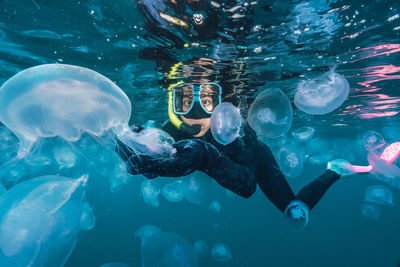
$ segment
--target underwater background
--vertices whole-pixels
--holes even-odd
[[[146,18],[139,10],[139,5],[162,9],[161,1],[95,0],[90,1],[0,0],[0,85],[23,69],[42,64],[57,63],[76,65],[95,70],[117,84],[129,98],[132,105],[131,124],[153,125],[159,128],[168,118],[168,96],[163,87],[174,63],[183,63],[173,72],[176,77],[190,77],[205,73],[222,80],[245,116],[249,105],[259,93],[267,88],[281,88],[293,105],[293,120],[289,133],[278,139],[266,141],[274,152],[286,144],[294,146],[304,162],[301,175],[288,180],[295,193],[326,170],[326,163],[335,158],[345,158],[358,165],[368,165],[367,152],[363,146],[363,135],[369,131],[379,132],[388,144],[399,140],[400,84],[400,1],[280,1],[227,1],[231,13],[219,17],[223,31],[203,39],[171,25],[161,25],[155,30],[146,24]],[[208,254],[198,259],[198,266],[398,266],[400,262],[400,176],[389,180],[364,174],[341,179],[333,185],[311,213],[309,224],[301,231],[292,230],[285,222],[284,217],[259,190],[248,200],[228,192],[208,177],[197,172],[181,180],[189,188],[192,182],[201,189],[176,202],[168,201],[161,193],[155,203],[144,200],[143,187],[146,178],[140,175],[114,174],[120,160],[104,140],[84,136],[72,147],[78,147],[83,154],[78,165],[57,169],[57,158],[47,165],[26,159],[16,176],[59,174],[69,177],[78,177],[85,171],[90,172],[87,200],[93,208],[95,226],[81,235],[64,266],[98,266],[110,262],[121,262],[133,266],[142,266],[141,240],[137,232],[140,226],[149,224],[157,226],[161,231],[179,234],[191,245],[202,239],[208,246]],[[295,92],[300,81],[321,76],[335,66],[336,72],[344,76],[350,85],[350,92],[345,102],[336,110],[324,115],[310,115],[301,111],[293,104]],[[392,195],[392,201],[378,204],[365,201],[366,188],[382,184]],[[32,151],[31,158],[50,155],[55,147],[71,145],[50,137]],[[18,140],[2,126],[0,154],[18,150]],[[315,128],[314,138],[306,142],[297,142],[291,132],[304,126]],[[225,244],[233,254],[231,259],[221,261],[211,255],[212,246],[220,243]],[[178,179],[165,177],[151,180],[161,188]],[[2,165],[2,178],[10,175],[7,165]],[[88,146],[91,141],[96,148]],[[0,163],[7,163],[2,157]]]

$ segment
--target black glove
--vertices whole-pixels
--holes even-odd
[[[173,147],[177,150],[174,154],[167,158],[153,158],[147,155],[140,155],[133,153],[127,161],[128,163],[128,171],[133,174],[142,174],[149,178],[154,178],[158,176],[178,177],[187,175],[196,170],[203,170],[208,164],[208,151],[207,147],[209,146],[216,150],[212,145],[203,141],[196,139],[185,139],[187,140],[182,140],[173,144]]]

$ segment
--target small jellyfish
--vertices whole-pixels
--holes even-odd
[[[387,187],[382,185],[376,185],[374,186],[370,186],[366,189],[365,193],[365,197],[364,201],[382,205],[386,205],[390,206],[394,205],[393,202],[393,194],[391,190]]]
[[[111,263],[107,263],[100,266],[98,267],[130,267],[132,266],[124,263],[117,262],[113,262]]]
[[[171,202],[177,202],[181,201],[184,197],[185,196],[184,189],[184,183],[181,181],[174,181],[174,182],[166,184],[162,189],[162,194],[166,200],[170,201]]]
[[[211,255],[216,261],[225,262],[230,261],[232,258],[232,253],[230,249],[227,245],[220,243],[218,243],[214,245],[211,250]]]
[[[368,202],[363,202],[361,205],[361,209],[362,215],[371,219],[376,219],[376,221],[379,217],[381,212],[380,208],[376,205],[372,203]]]
[[[157,182],[149,180],[144,180],[141,185],[141,190],[145,203],[152,206],[157,207],[159,206],[159,201],[160,187]]]
[[[178,267],[198,267],[195,251],[185,239],[179,235],[175,233],[163,232],[153,234],[153,235],[146,239],[146,242],[142,242],[141,250],[142,260],[142,266],[151,267],[149,266]]]
[[[279,89],[267,89],[257,96],[253,103],[250,106],[247,119],[251,128],[258,134],[270,138],[276,138],[281,136],[289,130],[292,122],[292,116],[293,118],[291,103],[285,94]]]
[[[365,132],[362,136],[362,142],[366,150],[369,151],[375,150],[385,145],[385,142],[381,134],[375,131],[370,130],[370,131]]]
[[[196,240],[193,246],[198,259],[203,258],[207,255],[208,249],[208,247],[205,241],[201,240]]]
[[[0,167],[0,179],[7,187],[8,185],[9,184],[15,184],[21,180],[26,174],[26,169],[23,164],[16,162],[11,162],[13,163],[6,164]]]
[[[281,170],[285,175],[286,176],[290,178],[294,178],[299,176],[302,174],[303,168],[303,157],[299,151],[294,147],[289,145],[286,145],[280,149],[277,156],[279,165]]]
[[[296,141],[301,142],[306,142],[312,139],[313,135],[314,137],[315,130],[314,128],[305,126],[295,130],[295,131],[292,132],[292,136],[294,137]]]
[[[307,205],[301,201],[295,200],[290,203],[287,207],[284,212],[285,219],[288,224],[292,229],[297,230],[302,230],[308,224],[310,211]]]
[[[127,184],[131,181],[132,175],[130,175],[127,171],[126,165],[124,162],[120,161],[120,162],[116,164],[110,176],[110,190],[113,194],[114,193],[118,192],[121,188],[123,184]]]
[[[56,161],[60,169],[68,168],[72,168],[76,163],[78,159],[78,157],[74,151],[69,147],[56,147],[54,150],[53,154]]]
[[[135,235],[137,237],[142,241],[143,241],[153,235],[159,233],[161,233],[161,229],[154,225],[148,224],[140,227],[136,230]]]
[[[185,199],[189,202],[201,206],[205,206],[209,203],[210,193],[210,188],[212,180],[209,176],[201,172],[194,172],[193,174],[182,179],[184,183],[186,188],[185,192]]]
[[[96,219],[93,212],[93,208],[90,206],[88,202],[83,202],[81,207],[82,211],[82,212],[80,220],[81,229],[85,231],[88,231],[94,228],[96,221]]]
[[[211,117],[211,132],[215,140],[221,144],[226,145],[234,141],[239,135],[242,120],[239,109],[230,103],[225,102],[218,105],[214,110]]]
[[[349,93],[349,85],[346,79],[341,75],[334,72],[334,67],[329,72],[325,73],[321,77],[310,80],[305,80],[300,83],[297,88],[294,99],[294,102],[297,108],[306,113],[311,114],[325,114],[331,112],[341,106],[346,99]]]
[[[216,212],[220,212],[221,208],[221,204],[217,201],[212,201],[209,206],[209,209]]]

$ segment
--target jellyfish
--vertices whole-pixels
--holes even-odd
[[[161,232],[160,228],[154,225],[148,224],[140,227],[136,230],[135,235],[137,237],[143,242],[146,239],[157,233],[161,233]]]
[[[381,134],[375,131],[370,130],[370,131],[365,132],[362,136],[362,142],[366,150],[369,151],[375,150],[385,145],[385,142]]]
[[[184,238],[179,235],[175,233],[165,232],[161,232],[153,235],[146,239],[145,242],[142,242],[141,250],[142,260],[142,266],[149,267],[155,266],[174,267],[196,267],[198,266],[196,258],[196,254],[194,250],[190,245]]]
[[[285,94],[279,89],[268,89],[259,94],[249,108],[248,116],[247,120],[252,129],[258,134],[270,138],[276,138],[285,134],[290,128],[292,121],[292,116],[293,118],[291,103]]]
[[[365,193],[365,197],[364,201],[382,205],[386,205],[390,206],[394,205],[393,202],[393,194],[391,190],[387,187],[382,185],[376,185],[374,186],[370,186],[366,189]]]
[[[292,132],[292,136],[294,137],[296,141],[301,142],[306,142],[312,139],[314,135],[315,131],[315,129],[314,128],[305,126],[306,127],[303,127],[299,128]]]
[[[379,217],[381,212],[380,208],[376,205],[372,203],[368,202],[363,202],[361,205],[361,209],[362,215],[368,218],[377,220]]]
[[[131,113],[131,104],[128,98],[122,90],[110,80],[96,72],[82,67],[60,64],[45,64],[21,71],[5,82],[0,89],[0,121],[18,137],[20,144],[18,155],[20,159],[27,154],[38,139],[58,136],[67,141],[72,142],[78,141],[83,133],[88,133],[94,136],[101,136],[110,130],[117,136],[119,140],[129,146],[133,151],[146,154],[157,155],[168,153],[172,153],[172,147],[164,144],[160,147],[155,148],[153,144],[159,144],[158,140],[153,140],[154,134],[142,134],[143,138],[137,138],[137,133],[132,132],[128,125]],[[155,138],[160,138],[157,134]]]
[[[297,108],[306,113],[319,115],[320,114],[325,114],[331,112],[341,106],[346,99],[349,93],[349,85],[345,77],[334,72],[336,68],[332,68],[330,71],[317,78],[310,80],[305,80],[300,83],[297,88],[294,99],[294,102]]]
[[[207,255],[208,249],[208,247],[205,241],[201,240],[196,240],[194,243],[193,247],[197,256],[198,259],[203,258]]]
[[[220,243],[214,244],[211,250],[211,255],[216,261],[225,262],[230,261],[232,258],[232,253],[230,249],[227,245]]]
[[[129,265],[124,263],[118,262],[110,262],[112,263],[107,263],[100,266],[98,267],[132,267]]]
[[[209,209],[216,212],[220,212],[221,208],[221,204],[217,201],[212,201],[209,206]]]
[[[0,196],[0,266],[63,266],[76,244],[79,232],[87,228],[82,219],[82,213],[89,212],[85,203],[85,186],[89,177],[85,176],[75,179],[58,176],[42,176],[25,181],[15,186]]]
[[[160,187],[157,182],[150,180],[144,180],[142,183],[141,187],[141,191],[143,196],[144,201],[149,205],[156,207],[160,206],[159,205],[159,201]]]
[[[242,119],[240,113],[239,109],[230,103],[225,102],[218,105],[214,110],[211,116],[211,132],[215,140],[221,144],[226,145],[233,142],[239,135],[241,124]]]
[[[301,201],[295,200],[290,203],[287,207],[284,212],[284,214],[286,222],[292,229],[297,230],[302,230],[308,224],[310,211],[307,205]]]
[[[171,202],[177,202],[181,201],[184,197],[185,195],[184,188],[184,184],[183,182],[179,180],[180,181],[175,181],[171,183],[167,183],[162,189],[162,194],[166,200],[170,201]]]
[[[13,135],[13,134],[9,129],[4,126],[0,126],[0,165],[4,163],[9,161],[17,155],[19,144],[17,137]]]
[[[303,170],[303,157],[299,151],[294,147],[290,145],[286,145],[280,149],[277,156],[279,165],[281,170],[285,175],[286,176],[290,178],[295,178],[301,175]]]
[[[400,178],[400,168],[390,162],[386,161],[385,159],[381,158],[381,149],[373,151],[371,151],[368,155],[368,161],[371,166],[372,166],[372,171],[371,169],[370,174],[379,179],[393,183],[397,180],[397,182]]]
[[[72,168],[76,164],[78,160],[78,156],[76,154],[71,148],[66,146],[67,147],[56,147],[54,150],[54,157],[60,169],[67,168]]]
[[[184,193],[185,195],[185,199],[190,203],[195,204],[200,206],[204,206],[208,203],[210,196],[210,188],[212,180],[209,176],[201,172],[195,172],[189,176],[182,178],[185,185],[185,189]]]

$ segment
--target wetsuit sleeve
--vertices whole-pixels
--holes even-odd
[[[323,196],[332,184],[337,181],[340,177],[337,173],[329,170],[307,185],[295,196],[286,179],[280,170],[278,165],[270,149],[263,143],[259,142],[258,147],[258,157],[257,182],[263,192],[279,210],[283,212],[291,201],[296,200],[300,200],[308,206],[310,210],[314,207]]]
[[[205,149],[207,157],[206,156],[206,161],[201,170],[216,180],[219,184],[237,194],[247,198],[251,196],[255,192],[256,188],[256,180],[255,171],[252,167],[244,165],[239,164],[232,160],[224,154],[220,153],[218,149],[209,143],[201,141]]]

